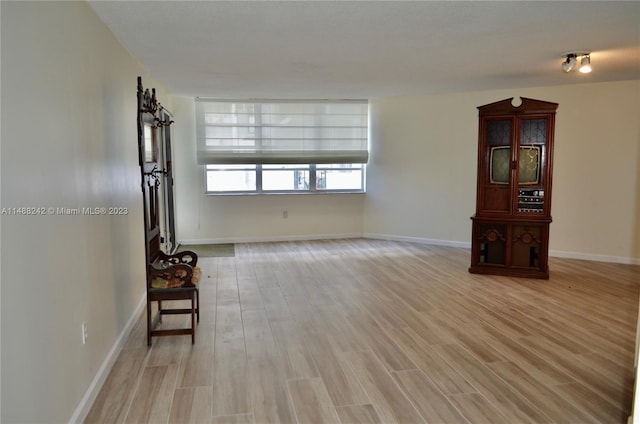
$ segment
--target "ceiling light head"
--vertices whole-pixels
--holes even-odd
[[[561,55],[565,60],[561,63],[562,70],[566,73],[570,72],[576,69],[578,65],[578,61],[580,58],[580,72],[585,73],[591,72],[590,61],[590,51],[576,51],[574,52],[568,52]]]
[[[579,70],[582,73],[590,73],[592,70],[590,63],[590,55],[586,54],[588,55],[583,56],[581,62],[581,64]]]
[[[564,72],[569,72],[573,70],[575,68],[577,61],[575,54],[571,53],[570,53],[566,55],[566,59],[562,64],[562,68]]]

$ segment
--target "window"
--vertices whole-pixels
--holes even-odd
[[[310,184],[310,169],[309,165],[262,165],[262,190],[266,192],[271,191],[309,190]]]
[[[236,192],[255,191],[257,187],[256,169],[256,165],[207,165],[206,178],[207,192]]]
[[[198,164],[205,164],[207,193],[232,193],[237,194],[272,193],[364,192],[364,165],[368,159],[368,103],[364,101],[280,101],[259,102],[214,101],[196,99],[198,148],[197,153]]]
[[[325,165],[316,165],[316,189],[325,191],[340,190],[360,190],[363,186],[363,164],[329,164]]]
[[[275,165],[269,164],[259,165],[206,165],[206,178],[207,192],[212,194],[221,193],[231,194],[260,193],[269,193],[360,192],[364,192],[364,164],[329,164],[317,165],[293,164]]]

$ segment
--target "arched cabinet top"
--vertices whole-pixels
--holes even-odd
[[[544,101],[522,97],[514,101],[514,98],[510,98],[484,105],[478,107],[480,117],[481,116],[494,115],[513,114],[517,115],[522,114],[551,113],[555,113],[558,107],[558,103]],[[514,106],[515,102],[519,106]]]

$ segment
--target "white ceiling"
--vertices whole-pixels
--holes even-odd
[[[89,4],[128,50],[175,95],[227,98],[372,98],[389,96],[513,88],[634,79],[640,79],[640,2],[526,1],[496,2],[478,1],[188,1],[89,1]],[[561,71],[562,52],[590,50],[593,73],[585,75],[574,72],[567,74]]]

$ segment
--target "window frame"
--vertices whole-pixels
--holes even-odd
[[[361,173],[360,178],[361,183],[359,189],[317,189],[317,168],[326,169],[328,164],[314,164],[302,165],[301,163],[299,167],[308,166],[309,176],[309,189],[287,190],[263,190],[263,165],[270,165],[268,164],[255,164],[255,172],[256,190],[225,190],[223,191],[209,190],[208,185],[209,172],[218,172],[214,169],[209,169],[208,165],[204,165],[205,187],[205,194],[214,196],[259,195],[298,195],[321,194],[351,194],[366,193],[366,164],[354,163],[351,166],[359,166],[359,168],[347,168],[350,169],[359,169]],[[247,168],[242,168],[237,171],[247,171]],[[279,164],[282,165],[299,165],[297,164]]]

